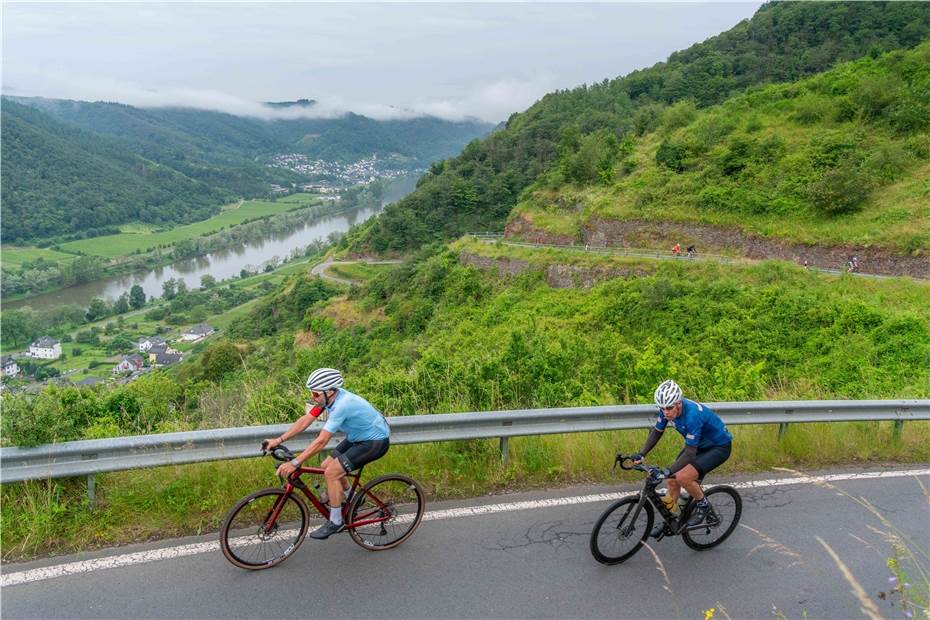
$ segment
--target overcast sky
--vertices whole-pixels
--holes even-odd
[[[456,119],[471,115],[494,123],[526,108],[547,92],[616,77],[666,59],[670,53],[724,31],[752,15],[761,3],[472,4],[122,3],[14,3],[3,1],[2,87],[4,94],[122,102],[139,106],[184,105],[254,115],[269,113],[258,102],[312,98],[320,101],[320,115],[349,110],[379,118],[413,114],[430,114]]]

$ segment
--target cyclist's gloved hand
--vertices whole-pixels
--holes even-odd
[[[276,447],[281,443],[280,438],[270,438],[262,441],[261,448],[263,452],[267,452],[272,450]]]
[[[635,464],[641,464],[646,456],[641,453],[637,453],[637,454],[632,455],[629,457],[631,461]]]

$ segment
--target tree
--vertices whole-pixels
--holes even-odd
[[[146,301],[145,293],[142,287],[138,283],[130,288],[129,299],[130,304],[133,309],[140,309],[145,305]]]
[[[130,308],[129,298],[128,294],[124,292],[114,303],[113,308],[114,313],[118,314],[122,314],[128,312]]]
[[[103,273],[103,259],[95,256],[81,256],[72,261],[66,269],[66,279],[75,284],[80,284],[100,279]]]
[[[41,328],[37,321],[35,313],[29,310],[13,310],[8,312],[3,312],[2,323],[2,337],[3,341],[11,343],[15,348],[20,343],[29,342],[34,338],[38,336]]]
[[[99,298],[93,298],[85,314],[85,317],[88,322],[93,322],[105,317],[110,313],[110,309],[105,301]]]
[[[204,354],[201,360],[201,366],[204,378],[213,381],[218,381],[230,372],[234,371],[242,366],[242,357],[237,347],[229,341],[220,341],[210,346]]]
[[[214,287],[218,283],[215,277],[209,274],[204,274],[201,278],[201,288],[205,289],[209,289]]]
[[[162,298],[166,300],[170,300],[177,296],[177,288],[178,282],[175,278],[171,278],[162,283],[163,294]]]

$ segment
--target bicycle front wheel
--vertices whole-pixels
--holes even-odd
[[[266,569],[281,563],[297,550],[305,538],[308,527],[308,513],[306,505],[295,495],[286,495],[281,488],[269,488],[255,492],[239,501],[229,512],[220,530],[220,542],[224,556],[233,564],[243,569],[254,570]]]
[[[730,486],[716,486],[706,491],[705,496],[708,500],[712,508],[708,513],[700,527],[682,531],[682,538],[686,545],[697,550],[704,550],[717,546],[732,534],[738,523],[741,515],[742,504],[740,494]]]
[[[596,523],[590,539],[590,550],[595,559],[603,564],[612,565],[623,562],[637,552],[652,529],[654,518],[654,509],[648,501],[644,502],[641,510],[634,516],[640,500],[639,495],[621,499],[609,507],[601,516]]]
[[[352,539],[366,550],[383,550],[395,547],[410,537],[420,524],[425,510],[424,494],[418,484],[411,478],[397,474],[390,474],[376,478],[367,484],[358,492],[350,510],[347,528]]]
[[[650,502],[644,502],[641,510],[636,514],[636,507],[639,503],[639,495],[632,497],[625,497],[612,505],[601,516],[594,525],[594,529],[591,533],[591,553],[597,561],[603,564],[618,564],[630,558],[643,546],[643,542],[652,530],[652,523],[655,517]]]

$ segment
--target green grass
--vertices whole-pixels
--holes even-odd
[[[265,200],[253,200],[247,201],[237,208],[227,207],[217,215],[206,220],[160,232],[124,233],[65,243],[60,246],[65,250],[110,258],[129,255],[136,251],[144,252],[159,246],[170,245],[185,239],[192,239],[240,224],[247,220],[279,214],[318,203],[315,196],[308,194],[295,194],[274,202]]]
[[[38,257],[47,261],[59,263],[59,265],[68,263],[77,257],[75,255],[47,249],[28,246],[17,246],[5,245],[0,248],[0,262],[5,267],[9,269],[18,269],[23,263],[35,261]]]
[[[273,462],[268,458],[227,461],[97,475],[97,508],[87,506],[83,479],[7,484],[2,486],[2,559],[7,562],[133,542],[216,531],[226,512],[239,498],[256,489],[277,484]],[[641,481],[640,475],[610,469],[616,450],[632,452],[641,446],[646,430],[511,438],[509,465],[500,462],[497,440],[393,446],[389,454],[366,469],[366,481],[386,472],[397,471],[413,476],[426,488],[428,501],[484,495],[495,492],[586,483],[629,484]],[[763,472],[779,466],[805,471],[833,466],[864,465],[892,462],[921,464],[930,459],[930,442],[925,441],[930,427],[924,422],[907,422],[901,439],[894,439],[892,422],[869,423],[794,424],[780,441],[776,425],[733,427],[735,439],[733,457],[711,478],[721,481],[738,472]],[[677,436],[660,443],[648,460],[666,464],[672,461],[682,445]],[[303,442],[292,442],[292,448],[299,448]]]
[[[65,359],[56,361],[51,365],[63,373],[70,370],[87,368],[92,361],[104,362],[92,371],[98,373],[111,371],[113,366],[122,358],[122,354],[108,355],[103,348],[81,343],[71,342],[61,344],[62,353],[66,355]],[[73,351],[75,347],[80,348],[83,353],[75,358]]]

